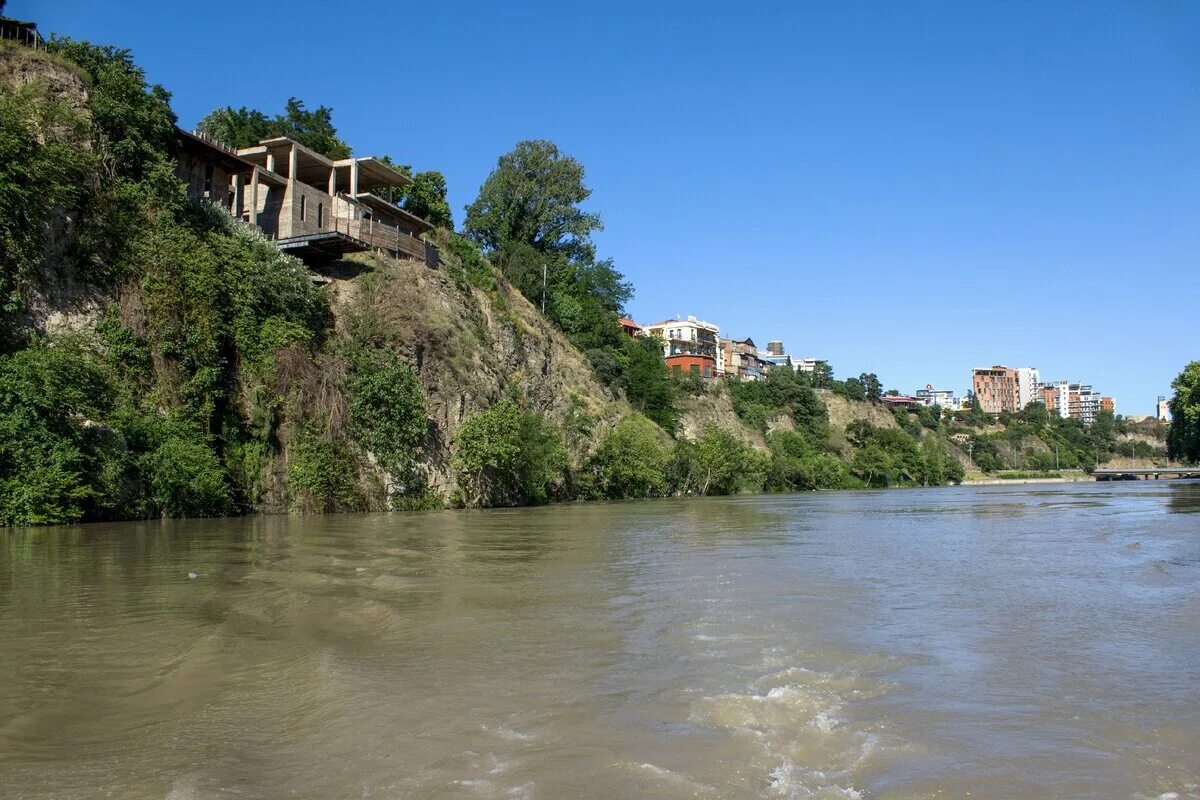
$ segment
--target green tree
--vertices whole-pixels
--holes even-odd
[[[603,227],[598,214],[583,211],[580,205],[588,199],[592,191],[583,185],[584,167],[576,159],[560,152],[554,143],[546,140],[526,140],[518,143],[512,151],[500,157],[496,168],[485,181],[476,200],[468,206],[464,229],[467,235],[480,243],[487,252],[495,251],[512,242],[524,243],[540,253],[560,255],[569,260],[592,261],[595,253],[590,235]]]
[[[1193,361],[1188,364],[1172,383],[1174,393],[1169,406],[1172,418],[1167,440],[1168,457],[1190,463],[1200,462],[1200,361]]]
[[[747,491],[761,490],[769,465],[768,459],[728,431],[709,425],[697,442],[679,442],[676,453],[680,465],[673,470],[683,478],[681,489],[703,495],[724,495]]]
[[[229,106],[215,109],[203,117],[196,126],[198,130],[230,148],[239,149],[255,146],[265,139],[283,134],[273,120],[260,111],[243,106],[236,110]]]
[[[659,341],[650,337],[639,337],[625,342],[623,349],[625,360],[625,387],[627,398],[632,405],[669,433],[674,434],[677,425],[678,411],[676,404],[676,390],[669,376]]]
[[[567,462],[561,433],[540,413],[522,410],[513,399],[504,399],[485,410],[468,417],[463,424],[455,441],[456,450],[451,460],[463,503],[469,506],[539,504],[548,502],[555,484],[561,481]]]
[[[447,200],[447,187],[445,178],[440,171],[424,171],[414,174],[412,185],[407,188],[403,203],[404,209],[440,228],[453,229],[451,209]]]
[[[414,372],[389,348],[359,347],[350,357],[351,367],[347,382],[351,434],[357,443],[373,455],[377,463],[399,483],[392,490],[404,496],[425,490],[414,472],[415,456],[426,435],[428,423],[421,386]]]
[[[671,451],[660,430],[645,416],[634,414],[624,419],[603,438],[599,447],[588,463],[595,495],[608,498],[635,498],[661,496],[667,489],[667,469],[671,456]]]
[[[878,377],[875,373],[864,373],[859,376],[859,381],[862,386],[865,399],[872,403],[876,403],[880,402],[882,394],[882,385]]]
[[[210,112],[198,123],[198,129],[234,149],[254,146],[264,139],[279,136],[286,136],[331,159],[336,160],[351,157],[351,147],[339,137],[332,121],[332,109],[323,105],[310,111],[300,99],[293,97],[288,100],[282,113],[270,118],[261,112],[243,107],[237,110],[227,106]]]

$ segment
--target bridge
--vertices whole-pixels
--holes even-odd
[[[1200,466],[1184,467],[1154,467],[1114,468],[1096,468],[1093,474],[1097,481],[1122,480],[1156,480],[1162,478],[1200,478]]]

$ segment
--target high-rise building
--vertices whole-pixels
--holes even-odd
[[[972,378],[972,386],[976,402],[980,410],[992,414],[998,414],[1005,411],[1012,412],[1019,411],[1018,370],[1000,365],[995,365],[988,368],[974,368]]]
[[[1018,410],[1022,410],[1031,402],[1041,400],[1040,393],[1041,383],[1038,369],[1031,367],[1020,367],[1015,369],[1017,376],[1017,402]]]
[[[1070,417],[1070,384],[1066,381],[1061,381],[1042,384],[1041,390],[1042,400],[1049,413],[1065,418]]]
[[[1077,419],[1087,426],[1095,422],[1102,410],[1115,411],[1115,400],[1110,397],[1104,397],[1089,385],[1064,381],[1044,383],[1041,391],[1043,401],[1050,413],[1057,414],[1061,417]]]

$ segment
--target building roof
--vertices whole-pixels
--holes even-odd
[[[377,211],[407,220],[426,230],[432,230],[435,226],[416,215],[374,194],[361,192],[353,199],[360,203],[371,207]]]
[[[177,127],[176,131],[182,150],[200,153],[205,157],[235,171],[248,173],[252,171],[255,165],[240,156],[234,151],[203,135],[187,131]]]
[[[642,327],[630,318],[626,317],[620,317],[618,321],[622,326],[628,327],[632,327],[640,329]]]

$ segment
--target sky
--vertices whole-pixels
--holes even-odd
[[[179,123],[188,129],[213,107],[246,105],[274,114],[290,96],[334,108],[334,122],[358,155],[384,155],[445,174],[457,223],[500,155],[524,138],[547,138],[582,162],[606,229],[595,237],[601,257],[611,258],[636,288],[627,311],[643,324],[689,313],[718,324],[726,337],[782,340],[793,356],[826,358],[840,377],[876,371],[886,387],[909,393],[927,384],[965,392],[975,365],[1036,366],[1045,380],[1083,381],[1116,398],[1118,414],[1149,414],[1188,360],[1200,359],[1200,3],[1188,2],[766,2],[424,2],[96,2],[92,0],[9,0],[7,14],[37,20],[42,30],[130,48],[149,79],[170,89]]]

